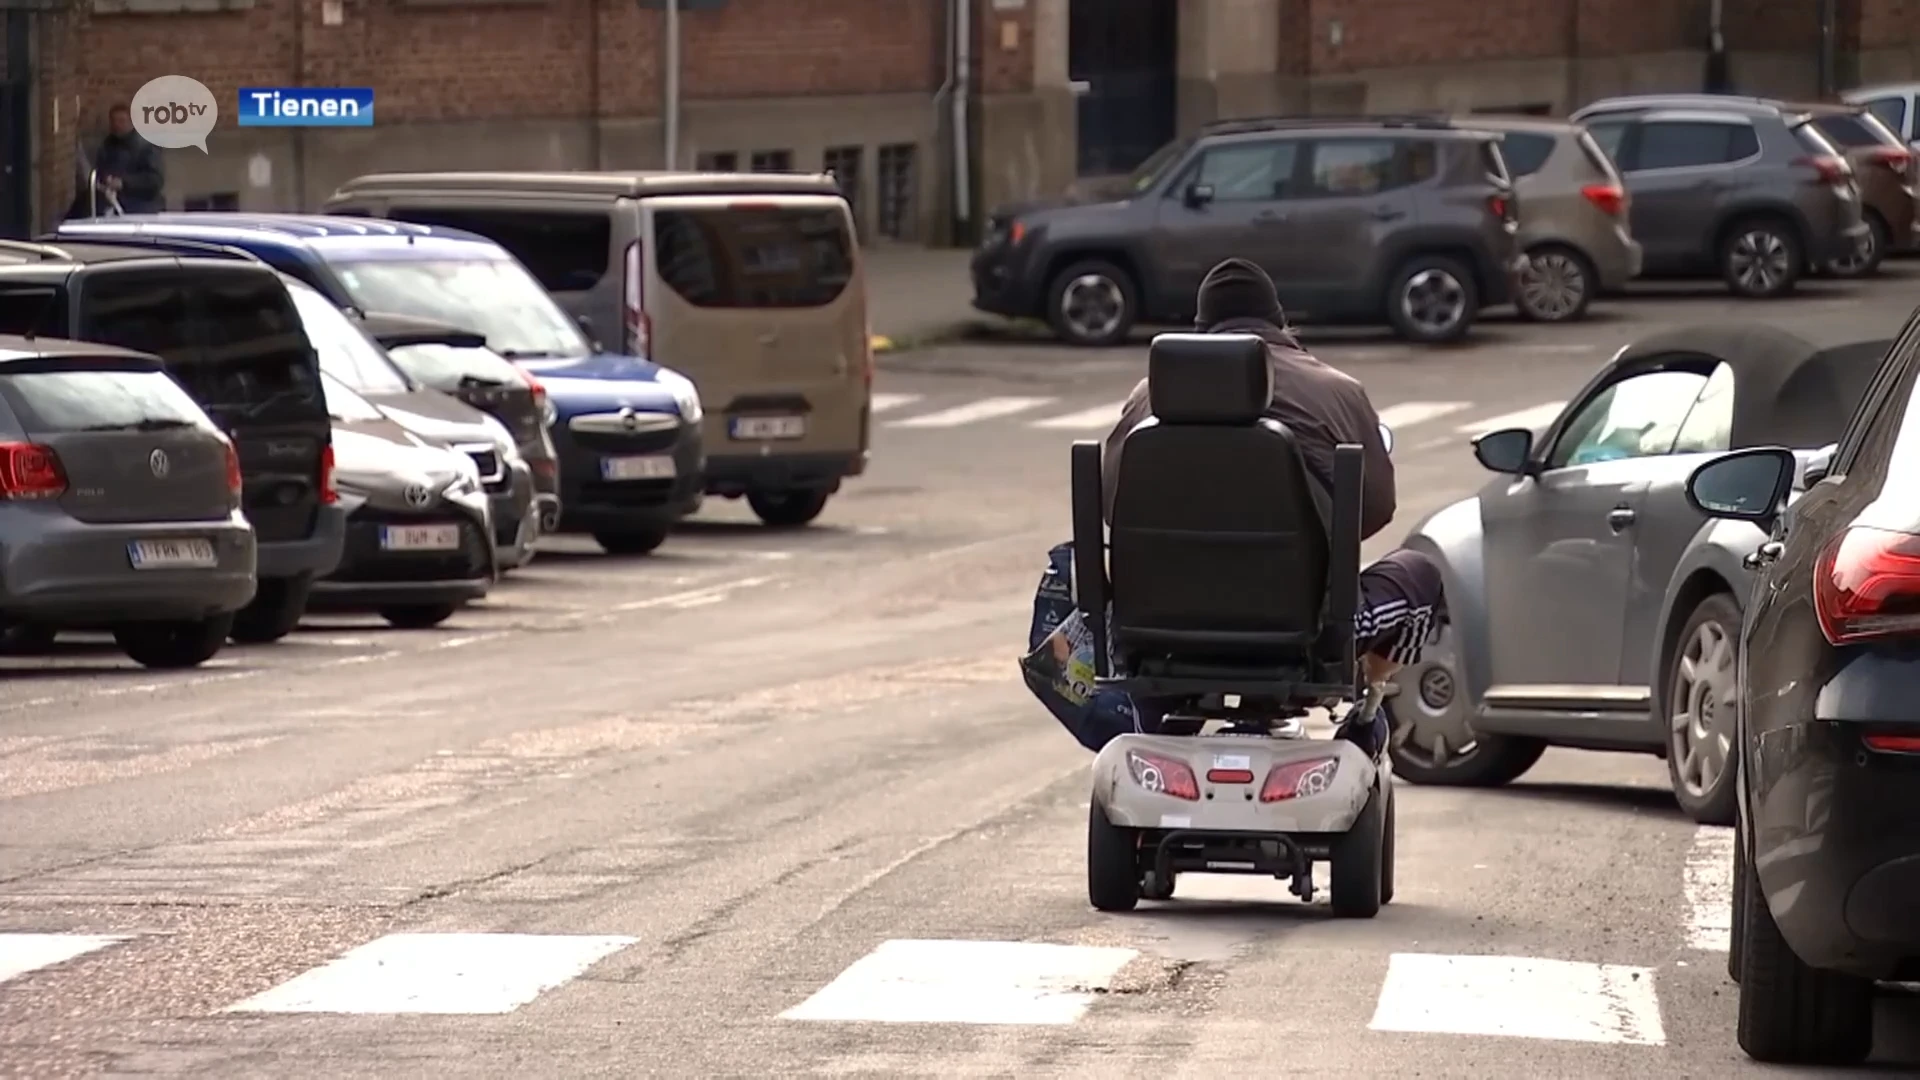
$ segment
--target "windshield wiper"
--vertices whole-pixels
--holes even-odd
[[[105,423],[77,429],[83,432],[127,431],[146,432],[196,427],[192,421],[175,418],[144,418],[138,421],[125,423]]]
[[[459,377],[458,386],[463,389],[480,388],[494,388],[512,385],[506,380],[471,374],[464,374]]]
[[[317,396],[317,391],[307,388],[300,388],[278,391],[259,401],[248,405],[229,405],[224,408],[237,412],[240,417],[249,419],[258,417],[279,405],[290,400],[303,400],[310,401]]]
[[[497,355],[509,360],[522,359],[532,359],[555,358],[561,355],[550,350],[524,350],[508,349],[497,351]]]

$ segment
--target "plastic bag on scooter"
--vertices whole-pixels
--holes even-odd
[[[1020,662],[1023,680],[1030,691],[1083,747],[1098,753],[1114,736],[1140,731],[1137,709],[1126,693],[1095,688],[1094,638],[1075,608],[1072,593],[1072,546],[1065,542],[1049,550],[1049,563],[1036,592],[1027,653]]]

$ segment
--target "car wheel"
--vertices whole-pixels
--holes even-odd
[[[640,555],[650,553],[661,545],[667,537],[667,530],[654,530],[610,531],[599,531],[592,534],[595,541],[608,553],[616,555]]]
[[[1094,347],[1109,346],[1123,343],[1137,318],[1138,291],[1129,273],[1106,260],[1084,260],[1070,265],[1055,276],[1049,287],[1047,312],[1048,322],[1061,339],[1071,344]]]
[[[1737,983],[1741,976],[1741,952],[1745,911],[1748,900],[1746,883],[1747,871],[1744,844],[1736,829],[1734,840],[1734,861],[1730,903],[1731,919],[1728,946],[1727,972],[1729,977]]]
[[[1493,787],[1508,784],[1527,771],[1543,754],[1547,746],[1541,740],[1479,733],[1472,727],[1472,700],[1462,680],[1454,629],[1444,627],[1437,641],[1426,648],[1420,661],[1399,669],[1392,681],[1398,691],[1384,702],[1392,731],[1388,751],[1396,775],[1415,783],[1440,786]]]
[[[1839,1066],[1858,1064],[1871,1052],[1873,1032],[1873,984],[1870,980],[1809,967],[1790,949],[1773,917],[1750,860],[1741,860],[1746,894],[1736,930],[1741,936],[1737,1039],[1742,1050],[1753,1060],[1770,1063]]]
[[[1529,253],[1529,260],[1516,285],[1516,307],[1521,317],[1530,321],[1553,323],[1576,321],[1584,317],[1597,287],[1597,276],[1584,256],[1570,248],[1554,245],[1537,248]]]
[[[829,500],[830,493],[822,491],[792,490],[788,491],[754,491],[747,495],[748,505],[764,524],[775,527],[797,527],[806,525],[817,518]]]
[[[1829,268],[1836,276],[1844,278],[1860,278],[1874,275],[1878,272],[1889,246],[1890,230],[1878,214],[1870,212],[1865,215],[1868,231],[1854,252],[1832,261]]]
[[[50,651],[57,638],[59,630],[51,625],[40,623],[18,623],[0,628],[0,655],[39,655]]]
[[[1688,816],[1705,825],[1732,825],[1735,813],[1737,758],[1733,752],[1736,697],[1736,654],[1742,614],[1729,595],[1711,594],[1696,606],[1681,630],[1668,665],[1664,706],[1668,729],[1667,762],[1675,798]]]
[[[453,616],[460,606],[456,604],[410,604],[406,605],[390,605],[379,609],[379,613],[384,620],[397,629],[427,629],[440,625]]]
[[[1804,260],[1799,239],[1792,227],[1781,220],[1770,218],[1752,218],[1738,222],[1726,232],[1718,255],[1722,276],[1731,292],[1739,296],[1756,299],[1769,299],[1785,295],[1794,289],[1804,268]]]
[[[1455,342],[1465,337],[1476,319],[1479,307],[1478,290],[1470,270],[1454,258],[1424,254],[1410,260],[1394,275],[1387,299],[1389,321],[1399,335],[1411,341],[1428,344]]]
[[[231,638],[235,643],[248,644],[269,643],[281,639],[296,629],[305,611],[312,583],[303,579],[263,579],[259,583],[255,596],[235,617]]]
[[[196,667],[217,655],[231,633],[235,616],[227,614],[208,619],[124,624],[113,629],[113,635],[118,646],[133,660],[145,667],[161,669],[176,669]]]

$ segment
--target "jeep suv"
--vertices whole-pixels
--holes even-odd
[[[246,254],[209,244],[197,255],[127,244],[0,242],[0,332],[116,345],[158,356],[166,371],[234,442],[242,475],[241,506],[256,534],[258,590],[236,619],[231,636],[242,643],[277,640],[297,625],[313,580],[330,572],[340,559],[346,523],[332,484],[331,423],[320,387],[317,358],[290,298],[274,271]]]
[[[1119,344],[1136,322],[1190,322],[1200,281],[1212,266],[1227,257],[1249,258],[1267,269],[1290,315],[1307,322],[1389,324],[1404,338],[1432,344],[1466,336],[1481,309],[1510,302],[1512,277],[1525,265],[1516,243],[1518,211],[1497,135],[1436,117],[1247,118],[1215,123],[1157,152],[1109,196],[1009,207],[996,211],[972,262],[976,309],[1003,316],[1043,318],[1068,343],[1093,346]]]

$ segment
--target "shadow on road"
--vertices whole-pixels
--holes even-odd
[[[1628,785],[1605,785],[1568,782],[1537,782],[1533,783],[1518,783],[1502,788],[1491,789],[1485,793],[1492,797],[1514,800],[1539,801],[1650,813],[1670,817],[1677,821],[1689,820],[1679,807],[1669,789]]]

